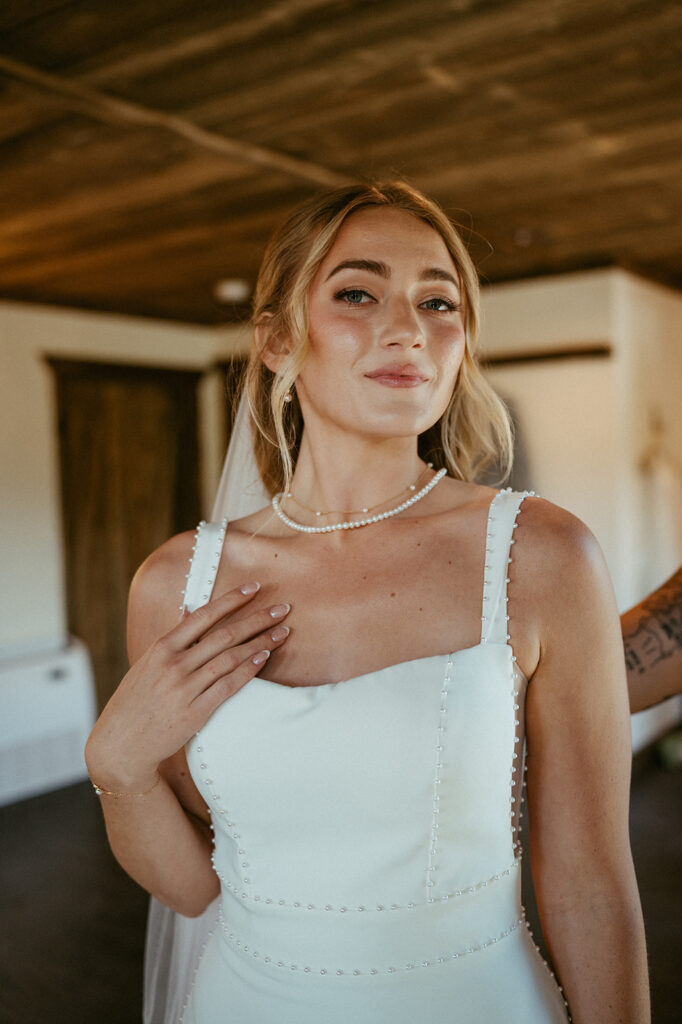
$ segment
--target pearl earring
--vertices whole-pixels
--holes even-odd
[[[290,391],[288,391],[284,396],[284,402],[289,403],[292,401],[292,396]]]

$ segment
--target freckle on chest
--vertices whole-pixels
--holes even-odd
[[[468,529],[459,536],[450,529],[426,538],[396,528],[396,539],[380,546],[369,533],[363,546],[356,539],[342,547],[299,543],[298,537],[292,543],[264,541],[258,558],[258,541],[229,549],[223,564],[222,590],[238,585],[248,575],[260,580],[263,589],[258,601],[264,606],[286,600],[293,606],[287,622],[293,632],[286,646],[273,652],[267,678],[313,682],[350,678],[372,666],[404,661],[439,650],[451,650],[474,645],[480,630],[480,605],[477,595],[481,587],[482,551],[474,549]],[[344,637],[344,643],[327,642],[327,638]],[[482,549],[486,538],[480,536],[477,547]]]

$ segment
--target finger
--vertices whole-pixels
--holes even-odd
[[[248,658],[229,673],[216,679],[213,684],[203,691],[191,705],[192,711],[197,713],[197,724],[194,731],[202,727],[219,706],[235,694],[254,678],[267,662],[269,654],[266,648],[256,653],[256,657],[263,656],[258,663],[254,662],[253,657]]]
[[[221,679],[239,670],[242,665],[267,650],[271,652],[284,644],[288,638],[289,630],[287,626],[280,624],[263,633],[243,644],[221,653],[194,673],[191,678],[192,689],[195,699]],[[254,674],[260,670],[261,666],[254,666]]]
[[[285,619],[291,609],[290,604],[278,604],[267,608],[260,608],[238,619],[231,619],[218,625],[205,635],[182,656],[182,664],[187,672],[193,672],[227,650],[240,645],[259,634],[263,633]]]
[[[197,642],[202,636],[225,616],[233,613],[247,604],[257,594],[260,587],[260,583],[250,583],[228,591],[186,615],[163,639],[171,652],[176,653]]]

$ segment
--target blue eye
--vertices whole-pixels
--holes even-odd
[[[343,301],[351,305],[359,305],[363,304],[363,298],[371,299],[371,297],[366,291],[359,289],[347,289],[341,291],[335,295],[335,299]]]
[[[350,288],[342,290],[335,294],[335,299],[349,305],[359,306],[367,304],[375,301],[371,295],[363,289],[355,288]],[[440,313],[448,313],[460,311],[461,306],[443,297],[435,297],[421,303],[421,308]]]
[[[428,300],[421,305],[438,312],[457,312],[461,307],[443,298],[434,298]]]

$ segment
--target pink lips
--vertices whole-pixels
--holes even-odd
[[[365,376],[386,386],[393,387],[415,387],[427,381],[427,377],[420,373],[414,365],[393,363],[381,367]]]

